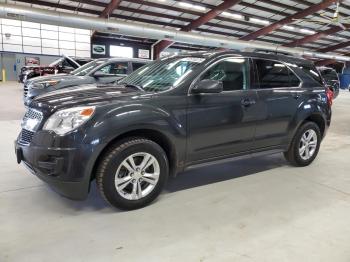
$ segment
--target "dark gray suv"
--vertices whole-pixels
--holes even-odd
[[[150,62],[150,60],[138,59],[116,58],[107,58],[103,59],[98,59],[90,62],[80,67],[68,74],[60,74],[37,77],[27,80],[24,84],[24,101],[25,105],[29,105],[33,98],[40,95],[63,88],[86,84],[105,84],[114,82],[126,76],[146,64]]]
[[[317,70],[310,61],[286,56],[255,53],[223,52],[201,52],[164,58],[139,69],[115,85],[97,88],[90,86],[53,92],[34,99],[24,117],[21,131],[15,144],[18,163],[23,162],[36,176],[45,181],[61,194],[74,199],[85,199],[88,193],[91,181],[95,180],[102,195],[111,205],[124,209],[133,209],[145,206],[159,195],[168,177],[188,168],[220,160],[265,153],[283,152],[287,160],[295,166],[307,166],[314,160],[331,121],[332,93],[325,87]]]

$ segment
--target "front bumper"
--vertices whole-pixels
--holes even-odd
[[[18,163],[22,163],[34,174],[39,178],[50,185],[55,191],[62,195],[71,199],[82,200],[87,197],[89,190],[92,166],[93,166],[93,162],[85,152],[89,151],[84,146],[72,148],[70,147],[57,147],[45,145],[38,145],[32,144],[28,145],[21,143],[19,139],[15,143],[15,151]],[[47,138],[45,142],[52,140]],[[40,139],[45,140],[42,136]]]

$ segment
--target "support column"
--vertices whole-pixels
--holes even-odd
[[[160,58],[160,53],[167,48],[173,44],[175,42],[173,42],[169,40],[163,40],[161,41],[155,45],[154,45],[153,49],[154,47],[153,54],[153,59],[155,60],[159,58]]]

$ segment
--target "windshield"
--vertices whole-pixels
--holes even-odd
[[[78,68],[71,72],[72,75],[80,76],[84,76],[91,72],[94,69],[98,66],[105,63],[105,60],[94,60],[96,61],[92,61]]]
[[[140,68],[119,82],[122,84],[126,84],[131,85],[138,86],[142,88],[146,91],[153,92],[157,92],[164,91],[180,83],[182,79],[192,71],[194,67],[204,61],[204,58],[192,57],[171,57],[156,61],[152,63],[146,65]]]

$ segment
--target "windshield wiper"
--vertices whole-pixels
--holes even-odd
[[[120,84],[125,85],[125,87],[130,87],[135,88],[139,90],[144,91],[144,87],[143,89],[142,85],[138,85],[130,84],[123,82],[119,82],[121,83],[117,83]]]

